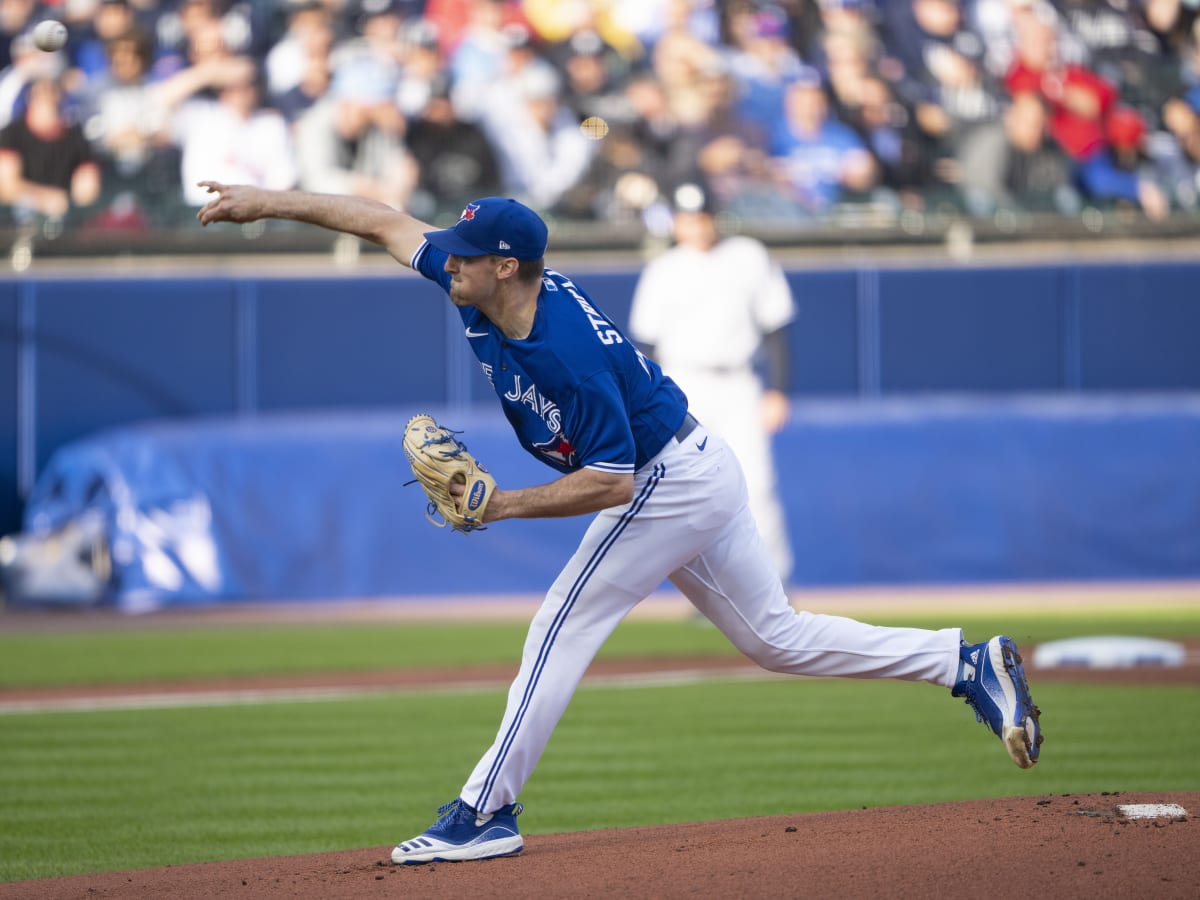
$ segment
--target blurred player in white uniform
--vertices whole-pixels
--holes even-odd
[[[794,559],[780,502],[771,439],[785,425],[790,409],[788,394],[789,362],[786,328],[795,317],[795,302],[783,272],[762,243],[748,236],[720,236],[707,192],[697,183],[681,184],[672,197],[675,245],[647,265],[636,287],[630,319],[630,335],[686,393],[690,410],[710,430],[720,434],[733,449],[742,466],[749,491],[751,511],[785,584],[789,581]],[[766,381],[759,374],[761,354]]]

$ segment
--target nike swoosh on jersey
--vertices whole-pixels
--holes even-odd
[[[465,328],[465,333],[468,338],[474,338],[487,336],[490,333],[486,331],[480,332],[476,332],[472,331],[470,327]]]
[[[702,452],[705,450],[708,440],[708,436],[706,435],[703,440],[696,444],[698,450]]]

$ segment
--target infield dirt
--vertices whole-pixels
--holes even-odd
[[[665,898],[924,898],[979,895],[1080,900],[1108,897],[1193,900],[1200,895],[1200,827],[1193,818],[1128,819],[1118,812],[1121,805],[1174,803],[1192,811],[1200,806],[1199,793],[1173,794],[1102,794],[1029,797],[770,817],[529,837],[521,856],[479,862],[393,867],[385,847],[303,856],[205,863],[0,885],[0,899],[115,898],[193,900],[234,897],[329,900],[402,897]]]

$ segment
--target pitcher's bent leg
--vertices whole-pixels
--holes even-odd
[[[747,656],[768,670],[803,675],[898,679],[929,682],[953,688],[962,636],[960,628],[933,630],[874,626],[845,617],[794,611],[765,546],[759,539],[749,516],[738,516],[710,547],[671,576],[672,582]]]

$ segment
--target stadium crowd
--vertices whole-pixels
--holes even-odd
[[[859,205],[896,214],[945,201],[976,217],[1006,209],[1075,215],[1086,205],[1127,207],[1151,221],[1196,208],[1200,173],[1200,0],[564,0],[0,0],[0,206],[10,222],[63,221],[80,228],[146,230],[183,224],[204,201],[195,183],[202,178],[369,196],[431,221],[455,214],[468,199],[495,194],[513,195],[551,216],[586,221],[645,222],[663,214],[675,185],[702,179],[719,208],[762,223],[822,223],[833,209]],[[33,47],[31,28],[51,16],[68,24],[67,48],[49,53]]]

